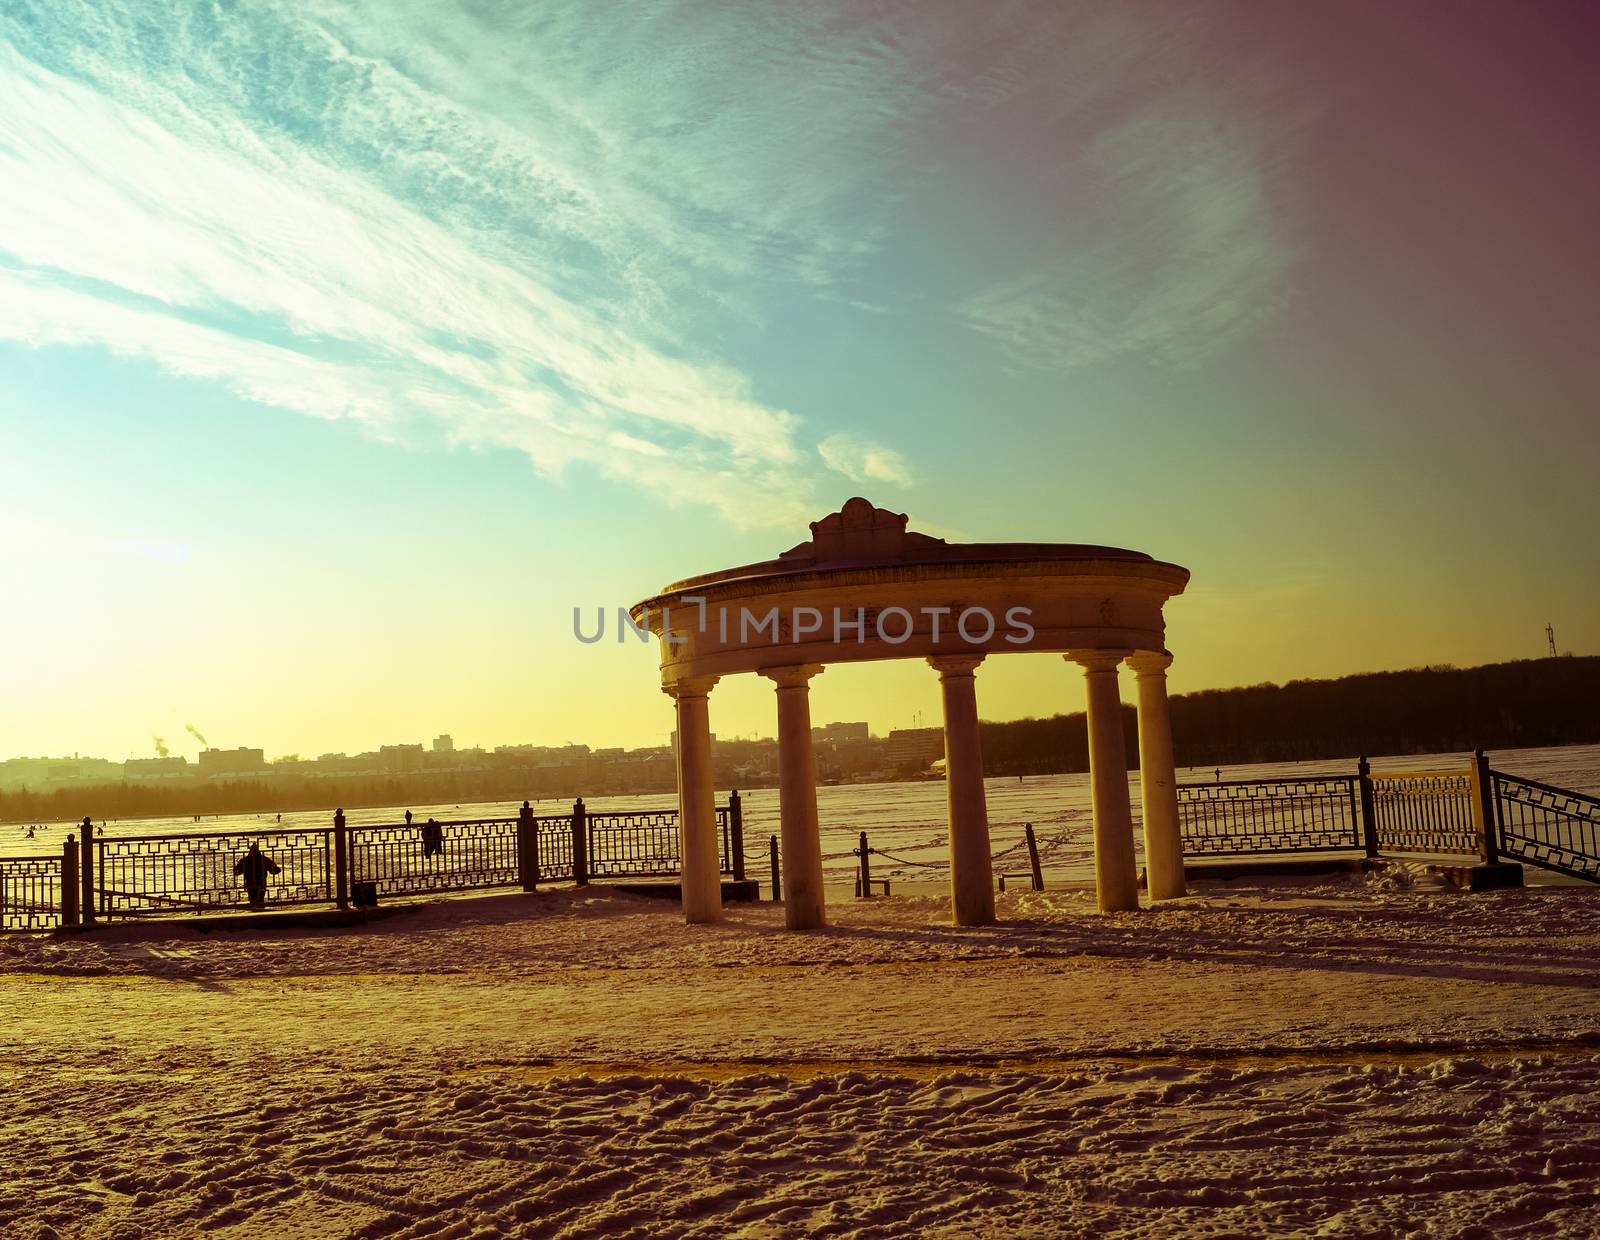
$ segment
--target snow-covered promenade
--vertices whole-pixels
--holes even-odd
[[[691,1235],[1593,1235],[1600,1175],[1600,892],[1555,887],[1477,895],[1351,881],[1214,884],[1152,912],[1097,916],[1086,892],[1006,893],[998,927],[954,930],[940,896],[833,902],[835,928],[787,935],[774,905],[732,906],[722,925],[685,927],[674,906],[589,888],[445,901],[358,930],[218,933],[126,926],[76,938],[0,941],[0,1229],[8,1235]]]

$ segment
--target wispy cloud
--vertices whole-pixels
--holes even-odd
[[[1130,357],[1178,368],[1194,367],[1248,336],[1282,308],[1288,297],[1296,253],[1294,210],[1282,177],[1306,117],[1273,97],[1278,77],[1269,61],[1230,66],[1234,78],[1218,73],[1218,62],[1197,63],[1192,48],[1153,29],[1130,29],[1121,50],[1136,53],[1121,69],[1123,90],[1117,94],[1088,91],[1066,107],[1052,197],[1062,219],[1059,252],[960,300],[955,310],[972,328],[994,340],[1014,366],[1064,369]],[[1085,80],[1105,87],[1105,78],[1090,73]]]
[[[413,422],[441,423],[455,442],[520,448],[547,472],[583,461],[605,474],[718,506],[730,519],[792,521],[808,512],[810,480],[793,415],[753,398],[746,376],[682,344],[690,315],[661,312],[649,292],[700,269],[756,262],[644,184],[620,181],[558,140],[540,154],[541,136],[595,141],[603,125],[555,115],[548,128],[528,134],[419,85],[390,61],[357,55],[331,30],[279,10],[244,34],[285,44],[286,67],[247,63],[237,28],[199,7],[162,36],[124,14],[61,3],[7,26],[0,50],[0,183],[0,332],[36,344],[94,345],[153,360],[173,373],[215,381],[248,398],[320,416],[357,418],[381,433],[400,434]],[[821,240],[811,237],[812,267],[826,266]],[[668,259],[642,262],[654,246]]]
[[[827,437],[818,446],[818,453],[829,468],[857,482],[883,482],[902,486],[911,485],[911,469],[902,455],[895,450],[876,443],[857,433],[846,432]]]
[[[855,5],[546,4],[530,7],[396,0],[377,9],[341,0],[173,4],[152,22],[135,0],[18,0],[0,19],[0,336],[41,346],[102,347],[300,414],[357,420],[376,435],[520,450],[548,474],[577,465],[673,499],[711,504],[736,523],[793,523],[813,516],[820,465],[860,481],[910,482],[906,459],[860,433],[830,434],[761,396],[755,378],[716,352],[729,323],[759,323],[764,300],[811,296],[873,312],[897,308],[897,291],[856,282],[865,258],[889,243],[915,195],[944,175],[934,153],[975,116],[1013,108],[1072,117],[1133,48],[1118,25],[1059,6]],[[1279,242],[1258,232],[1264,201],[1249,152],[1221,132],[1207,145],[1164,113],[1139,110],[1096,138],[1084,159],[1131,210],[1079,255],[966,298],[961,314],[1021,360],[1093,359],[1145,344],[1173,356],[1236,330],[1276,294]],[[1175,263],[1117,299],[1078,296],[1166,245]],[[1085,79],[1061,72],[1065,49],[1111,65]],[[1195,149],[1197,162],[1163,171],[1173,149]],[[1181,339],[1163,325],[1195,323]]]

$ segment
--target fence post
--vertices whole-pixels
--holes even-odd
[[[1488,759],[1482,748],[1478,746],[1474,751],[1471,780],[1474,796],[1473,810],[1480,833],[1482,857],[1485,864],[1496,864],[1500,862],[1499,834],[1495,800],[1493,796],[1492,777]]]
[[[1379,851],[1373,788],[1370,776],[1371,770],[1370,764],[1366,756],[1362,754],[1358,763],[1358,776],[1361,823],[1365,853],[1368,858],[1376,858]]]
[[[62,926],[75,926],[80,924],[80,913],[81,901],[78,888],[79,858],[75,837],[69,833],[64,842],[62,852],[60,906]]]
[[[79,884],[82,912],[82,924],[93,924],[96,919],[94,892],[95,882],[93,827],[91,818],[86,816],[83,821],[80,839],[81,861],[79,872]]]
[[[580,797],[575,800],[572,813],[572,861],[573,879],[576,885],[587,885],[589,878],[587,847],[587,818],[584,800]]]
[[[782,895],[780,880],[779,842],[776,835],[770,835],[769,840],[769,851],[773,902],[782,902]]]
[[[866,832],[862,831],[859,835],[860,872],[859,877],[861,898],[871,898],[871,886],[868,838]]]
[[[517,840],[517,856],[519,876],[523,892],[535,892],[539,878],[536,832],[530,802],[526,799],[518,811]]]
[[[737,789],[730,792],[729,811],[731,834],[732,871],[734,880],[742,882],[746,877],[742,815],[742,800]]]
[[[335,897],[337,908],[344,910],[349,909],[349,846],[345,815],[342,807],[335,810],[333,825],[335,873]]]
[[[1032,823],[1025,823],[1025,839],[1029,856],[1032,882],[1032,890],[1037,891],[1044,891],[1040,859]]]

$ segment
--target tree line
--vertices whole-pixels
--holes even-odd
[[[1397,754],[1533,747],[1600,742],[1600,657],[1558,657],[1463,668],[1441,666],[1179,694],[1170,699],[1176,765],[1208,767],[1248,763],[1350,758],[1363,754]],[[985,772],[999,775],[1088,770],[1086,716],[1076,713],[980,725]],[[1129,767],[1137,767],[1137,723],[1134,708],[1124,705],[1123,722]]]

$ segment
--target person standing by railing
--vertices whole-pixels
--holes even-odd
[[[261,852],[259,842],[253,840],[246,854],[235,865],[233,875],[243,877],[250,909],[261,912],[265,906],[265,894],[268,876],[278,874],[281,868],[278,864]]]
[[[434,818],[429,818],[421,830],[424,858],[440,854],[443,852],[444,834],[441,826]]]

